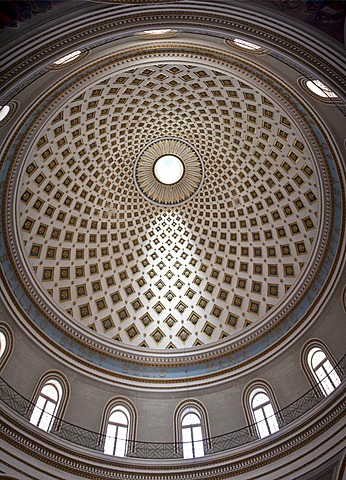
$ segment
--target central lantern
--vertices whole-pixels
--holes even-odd
[[[156,204],[170,206],[179,205],[191,199],[199,190],[202,184],[204,171],[203,164],[201,159],[195,148],[185,141],[174,137],[165,137],[153,141],[146,145],[139,154],[136,161],[134,171],[134,178],[138,189],[145,198]]]
[[[182,177],[184,173],[184,165],[178,157],[174,155],[162,155],[156,162],[154,166],[154,174],[157,179],[162,183],[166,185],[172,185],[178,182]]]

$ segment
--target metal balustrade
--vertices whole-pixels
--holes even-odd
[[[53,417],[52,428],[49,433],[72,444],[88,448],[94,451],[102,452],[106,437],[105,435],[89,430],[65,421],[61,418]],[[166,459],[176,459],[183,458],[183,442],[170,443],[137,441],[126,440],[126,457],[157,460]],[[203,444],[204,454],[208,455],[226,451],[259,440],[256,423],[246,427],[224,434],[201,440]],[[325,398],[319,385],[324,381],[322,380],[302,396],[284,408],[275,413],[280,429],[295,421],[321,402]],[[35,405],[19,393],[0,377],[0,401],[22,417],[30,421],[30,417]],[[343,387],[346,375],[346,354],[334,368],[341,380],[341,384],[337,390]]]

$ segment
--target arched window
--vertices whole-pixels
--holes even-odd
[[[318,345],[314,344],[309,347],[306,352],[306,357],[308,366],[319,386],[324,395],[327,396],[334,391],[337,386],[340,385],[341,381],[339,376],[335,370],[322,345]]]
[[[0,323],[0,369],[4,366],[8,359],[13,349],[13,337],[12,332],[8,326],[4,323]]]
[[[111,413],[109,418],[106,432],[106,436],[104,446],[104,453],[121,457],[125,456],[127,449],[128,432],[129,426],[129,421],[130,415],[128,411],[125,407],[119,405],[115,407]]]
[[[50,431],[52,426],[55,414],[57,410],[62,397],[62,388],[60,384],[57,380],[50,380],[45,383],[38,398],[30,418],[30,422],[34,425],[38,426],[41,430]]]
[[[69,388],[67,380],[60,372],[48,372],[41,378],[36,387],[33,397],[32,402],[34,405],[30,417],[30,423],[45,431],[50,431],[59,427],[59,422],[66,407],[68,396]]]
[[[202,430],[201,419],[198,411],[197,411],[192,407],[187,407],[182,414],[181,426],[183,447],[183,454],[184,458],[194,458],[204,456],[205,452],[204,451]]]
[[[264,389],[260,388],[255,388],[250,395],[250,403],[253,416],[259,436],[263,438],[279,430],[278,422],[277,421],[272,404],[268,395]]]
[[[110,400],[105,408],[101,428],[101,447],[104,453],[108,455],[112,455],[120,457],[124,457],[133,449],[135,437],[135,433],[137,422],[137,413],[135,407],[129,400],[121,398]]]
[[[243,395],[243,404],[248,423],[253,434],[257,434],[261,439],[279,430],[279,417],[275,414],[279,409],[273,390],[267,382],[261,380],[259,381],[253,382],[245,388]]]
[[[196,400],[189,400],[181,403],[176,409],[174,422],[175,426],[175,439],[178,451],[181,445],[181,455],[187,459],[201,457],[205,455],[206,449],[210,447],[209,442],[210,435],[209,426],[207,420],[207,413],[205,408],[201,403]]]

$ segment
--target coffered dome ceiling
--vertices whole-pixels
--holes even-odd
[[[237,76],[214,69],[186,64],[155,63],[110,76],[97,83],[85,87],[58,108],[41,129],[27,154],[17,195],[19,213],[17,226],[28,264],[40,286],[56,307],[82,326],[125,344],[150,348],[179,349],[215,342],[240,332],[280,307],[293,287],[306,275],[320,220],[320,195],[318,177],[311,149],[291,116],[271,95]],[[136,180],[135,166],[139,156],[149,145],[168,137],[191,147],[202,163],[203,175],[198,172],[199,164],[192,168],[192,175],[201,175],[191,196],[182,205],[153,201],[141,191],[141,180]],[[178,183],[170,187],[175,196]],[[184,154],[177,154],[184,164]]]

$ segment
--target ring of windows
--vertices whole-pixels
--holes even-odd
[[[137,412],[135,406],[127,399],[118,397],[109,401],[104,410],[101,426],[99,446],[105,454],[120,457],[128,456],[135,444],[137,421]],[[175,443],[178,453],[185,459],[204,457],[211,443],[211,438],[207,411],[203,404],[197,400],[189,399],[182,402],[178,405],[174,413]],[[37,385],[32,398],[32,408],[30,414],[30,423],[47,432],[58,430],[69,398],[69,382],[61,372],[51,371],[43,375]],[[264,379],[251,382],[243,391],[243,406],[248,425],[251,433],[259,438],[264,438],[278,431],[284,423],[280,415],[280,410],[272,387]],[[319,340],[311,340],[303,347],[301,359],[303,368],[313,388],[318,395],[328,396],[341,384],[341,380],[334,357],[325,344]],[[13,338],[11,330],[4,324],[0,324],[0,367],[6,362],[13,348]]]

